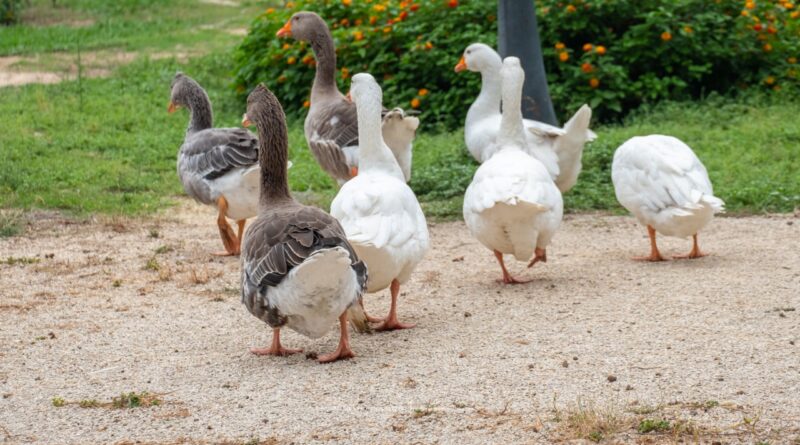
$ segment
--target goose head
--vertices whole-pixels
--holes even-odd
[[[349,96],[350,96],[358,109],[363,108],[375,109],[379,116],[380,114],[382,99],[382,90],[372,75],[368,73],[358,73],[352,78]]]
[[[414,138],[420,122],[418,118],[413,116],[408,116],[402,108],[394,108],[386,113],[383,118],[382,129],[383,135],[386,142],[390,147],[397,146],[404,146],[411,143]]]
[[[487,70],[499,70],[502,65],[502,60],[496,51],[487,45],[480,43],[475,43],[468,46],[465,50],[459,62],[455,67],[455,72],[460,72],[466,69],[475,72],[483,72]]]
[[[205,94],[198,83],[181,72],[177,72],[171,83],[171,95],[168,110],[170,114],[182,107],[189,107],[197,102],[198,96]]]
[[[322,35],[329,33],[328,27],[325,21],[316,13],[307,11],[301,11],[292,15],[292,16],[276,34],[277,37],[292,37],[296,40],[301,41],[313,41],[318,39]]]

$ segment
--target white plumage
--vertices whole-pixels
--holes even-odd
[[[395,310],[397,289],[408,280],[413,270],[422,259],[429,248],[429,237],[426,220],[415,195],[405,182],[405,176],[381,134],[381,90],[371,75],[363,73],[353,77],[351,94],[357,105],[359,122],[360,158],[358,175],[344,184],[332,203],[331,214],[340,221],[351,244],[361,260],[365,262],[368,272],[367,291],[373,293],[392,286],[392,308],[384,326],[388,329],[402,327],[396,320]]]
[[[503,63],[502,76],[504,109],[500,135],[493,150],[495,154],[480,166],[465,194],[463,210],[465,221],[472,234],[484,245],[495,252],[503,270],[504,282],[509,283],[517,282],[506,271],[501,254],[513,254],[517,260],[526,261],[536,254],[530,266],[538,260],[546,261],[545,250],[560,225],[563,211],[562,196],[544,165],[524,151],[526,142],[523,133],[520,106],[521,92],[524,75],[517,59],[509,56]]]
[[[724,202],[713,195],[713,190],[707,171],[690,147],[676,138],[662,134],[631,138],[616,150],[612,166],[612,178],[618,202],[635,215],[641,224],[651,227],[663,235],[685,238],[694,235],[709,223],[715,213],[724,211]]]

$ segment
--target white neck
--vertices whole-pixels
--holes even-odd
[[[481,71],[482,84],[480,93],[476,99],[470,107],[466,118],[465,125],[468,126],[472,123],[479,121],[489,116],[499,114],[501,102],[500,66],[492,66]]]
[[[525,140],[521,107],[522,84],[524,80],[523,74],[506,69],[502,81],[502,95],[503,109],[500,130],[497,141],[500,147],[513,146],[521,147]]]
[[[365,97],[356,98],[357,107],[359,145],[359,171],[367,172],[372,171],[382,171],[394,175],[404,182],[404,176],[392,152],[383,140],[381,115],[382,105],[379,98],[369,95],[364,95]]]

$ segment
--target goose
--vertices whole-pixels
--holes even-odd
[[[492,156],[491,148],[499,146],[492,143],[497,139],[501,120],[501,97],[500,70],[502,66],[502,59],[496,51],[487,45],[475,42],[467,47],[455,68],[456,73],[467,70],[481,73],[482,87],[478,97],[469,108],[465,123],[465,140],[468,150],[477,161],[482,163]],[[564,126],[560,128],[536,121],[525,119],[524,124],[528,146],[527,151],[545,165],[551,176],[562,193],[569,191],[575,184],[582,167],[581,160],[585,143],[596,139],[596,135],[588,129],[592,113],[589,105],[583,105]]]
[[[356,106],[339,91],[335,78],[336,68],[336,55],[333,38],[325,21],[317,13],[302,11],[294,14],[277,33],[277,37],[291,37],[297,40],[309,42],[316,57],[316,72],[311,91],[309,111],[304,123],[304,132],[309,148],[324,171],[340,185],[358,173],[358,148],[359,144]],[[383,130],[385,139],[394,153],[404,152],[414,139],[419,120],[401,109],[394,109],[400,113],[392,113],[393,117],[402,117],[385,120]],[[407,160],[398,159],[404,172],[409,171],[407,178],[410,178],[410,155]],[[413,127],[412,131],[406,131],[408,127]],[[394,132],[395,127],[400,127]]]
[[[381,135],[381,112],[382,90],[370,73],[359,73],[352,77],[351,93],[358,110],[358,130],[360,141],[360,167],[358,175],[344,184],[332,202],[330,213],[340,221],[351,244],[360,258],[366,263],[369,273],[366,292],[374,294],[390,286],[391,304],[388,316],[384,319],[375,319],[370,321],[383,321],[378,330],[408,329],[415,325],[398,322],[396,309],[400,286],[406,282],[429,248],[429,235],[425,217],[415,195],[404,180],[404,174]]]
[[[502,93],[504,105],[499,134],[491,157],[480,165],[465,193],[463,208],[464,219],[469,230],[483,245],[492,250],[502,270],[502,283],[517,284],[527,282],[512,277],[506,268],[502,254],[513,254],[518,261],[527,261],[533,256],[528,264],[529,268],[538,262],[547,262],[546,248],[560,225],[563,212],[562,196],[544,165],[527,152],[520,105],[524,73],[517,58],[507,56],[501,69]]]
[[[184,141],[179,150],[177,160],[177,171],[185,192],[198,202],[216,207],[218,211],[217,223],[225,251],[214,254],[223,256],[239,254],[246,219],[256,215],[258,204],[259,182],[258,141],[255,135],[246,129],[238,128],[212,128],[213,117],[211,103],[205,90],[193,79],[180,72],[175,75],[171,85],[171,97],[167,112],[172,113],[183,106],[190,111],[190,119]],[[238,234],[234,233],[226,217],[238,222]]]
[[[258,216],[248,229],[241,258],[242,300],[249,312],[273,328],[272,345],[265,348],[254,348],[250,351],[257,355],[289,355],[302,350],[284,348],[280,341],[280,329],[284,326],[311,338],[318,338],[324,335],[338,319],[340,327],[340,339],[336,351],[318,357],[319,362],[324,363],[355,356],[349,344],[348,319],[358,331],[364,332],[369,329],[361,301],[367,280],[367,269],[346,239],[345,231],[336,219],[318,208],[302,205],[291,197],[287,180],[287,162],[288,150],[287,129],[283,109],[274,94],[262,85],[258,85],[249,95],[243,125],[255,123],[259,136],[259,158],[261,169],[260,193]]]
[[[641,224],[647,227],[651,248],[650,256],[634,258],[638,260],[664,261],[656,245],[656,231],[662,235],[684,238],[692,236],[693,246],[689,254],[673,257],[693,259],[705,256],[698,247],[697,233],[710,222],[715,214],[724,211],[724,202],[713,195],[713,189],[706,169],[689,146],[675,137],[662,135],[651,135],[631,138],[615,151],[612,166],[612,180],[618,202],[634,215]]]

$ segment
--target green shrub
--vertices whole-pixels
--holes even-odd
[[[538,0],[537,11],[550,90],[559,115],[565,119],[584,103],[590,103],[600,121],[616,120],[642,104],[670,100],[698,99],[713,91],[728,94],[751,88],[774,89],[799,86],[797,62],[800,51],[800,12],[790,0],[591,0]],[[236,52],[236,89],[243,95],[261,81],[274,90],[290,114],[301,115],[313,79],[314,61],[310,47],[303,43],[275,38],[275,33],[295,11],[314,10],[328,21],[337,46],[340,88],[347,89],[350,74],[368,70],[382,83],[387,106],[420,107],[423,122],[444,124],[448,129],[461,127],[468,106],[479,90],[480,77],[469,73],[455,74],[452,69],[466,45],[479,41],[496,45],[496,2],[484,0],[381,1],[357,0],[296,1],[287,3],[285,8],[268,9],[254,21],[249,34]]]
[[[10,25],[15,23],[19,20],[19,16],[20,10],[22,6],[23,0],[0,0],[0,25]]]

